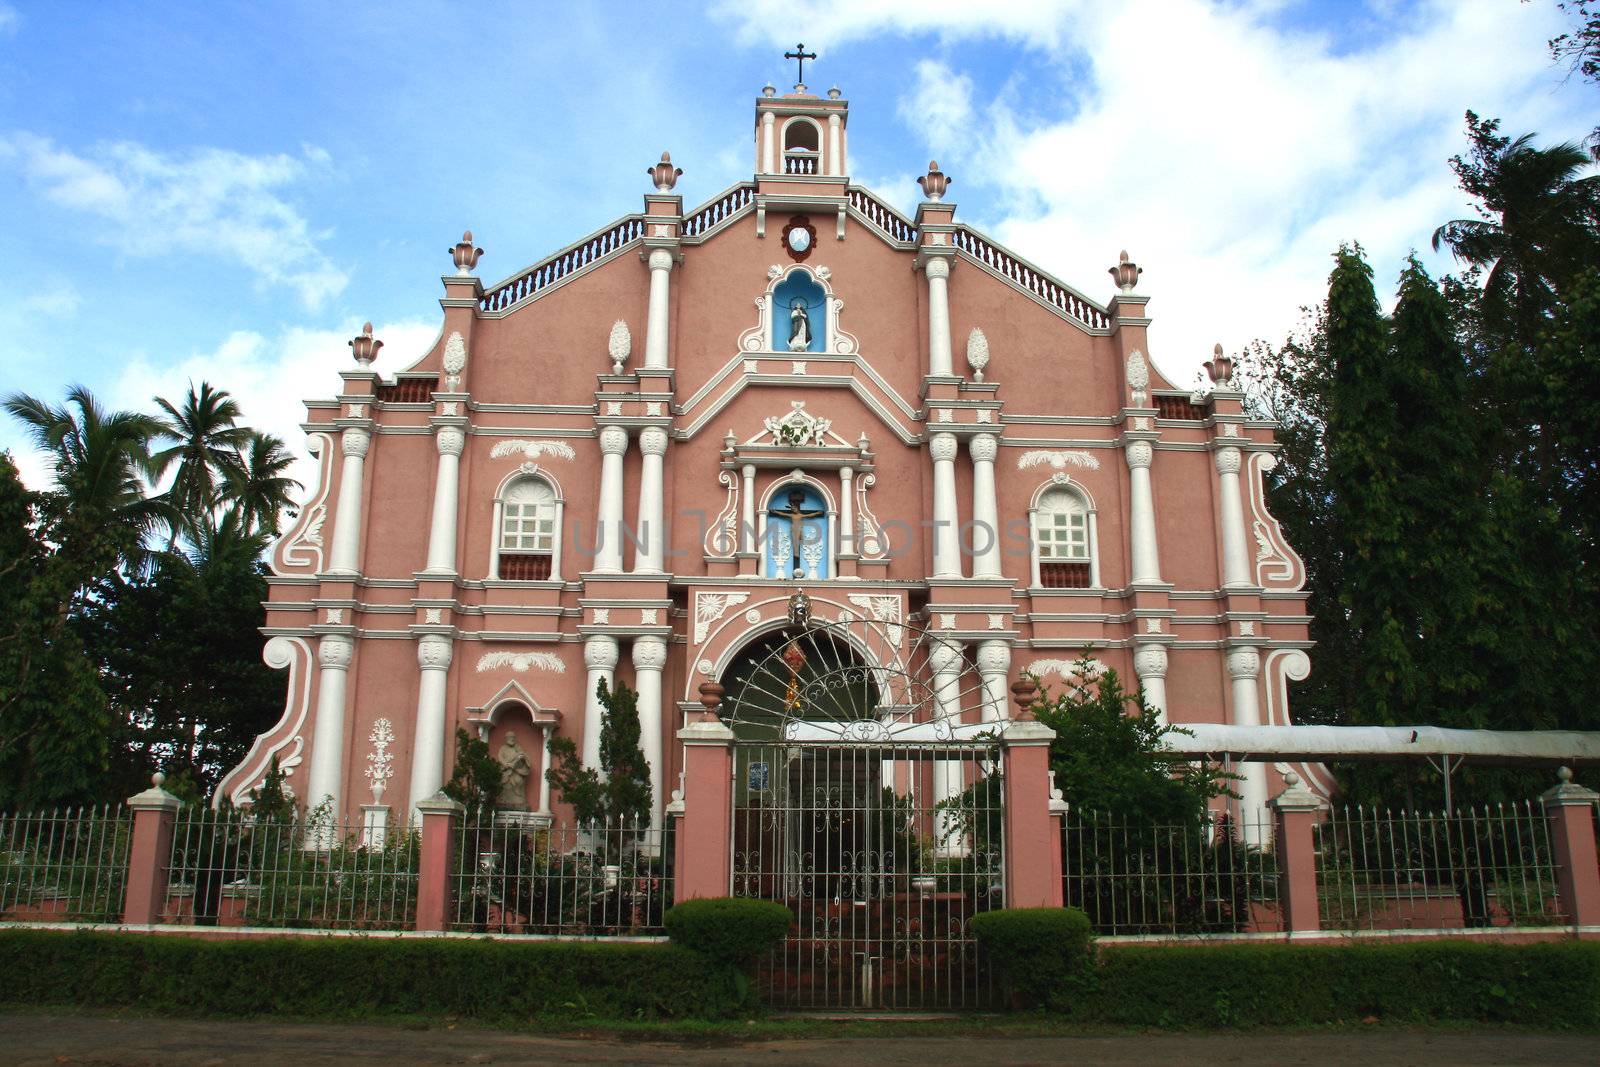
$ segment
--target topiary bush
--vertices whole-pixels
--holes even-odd
[[[997,968],[1015,1002],[1024,1007],[1039,1008],[1051,1006],[1055,998],[1070,989],[1074,978],[1082,973],[1090,959],[1094,934],[1088,915],[1076,908],[1039,907],[996,910],[978,914],[970,921],[970,928],[992,965]]]
[[[794,920],[792,912],[784,905],[772,901],[738,898],[703,898],[683,902],[667,910],[662,917],[665,929],[673,942],[720,963],[739,968],[746,967],[757,957],[778,945],[787,935]]]

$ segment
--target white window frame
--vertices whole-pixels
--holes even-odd
[[[1045,509],[1046,500],[1053,494],[1060,494],[1076,499],[1083,509],[1084,521],[1084,541],[1087,557],[1049,557],[1052,562],[1087,562],[1089,566],[1089,589],[1102,589],[1098,545],[1097,511],[1090,493],[1072,481],[1058,481],[1053,479],[1036,491],[1029,512],[1031,571],[1031,581],[1033,589],[1043,589],[1041,548],[1042,520],[1044,515],[1057,513]]]
[[[553,527],[549,552],[551,559],[550,577],[546,581],[557,582],[562,581],[560,569],[563,543],[564,496],[555,480],[542,470],[533,473],[517,472],[503,482],[495,497],[490,543],[489,580],[501,581],[499,565],[504,536],[505,510],[511,494],[518,485],[531,482],[542,483],[552,493]],[[537,549],[507,549],[507,551],[540,551]]]

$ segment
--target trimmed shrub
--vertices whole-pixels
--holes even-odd
[[[787,935],[794,920],[792,912],[784,905],[770,901],[740,898],[701,898],[678,904],[664,912],[663,923],[672,941],[713,961],[741,969],[759,956],[780,944]]]
[[[0,972],[9,975],[0,990],[0,1003],[133,1008],[164,1014],[241,1017],[275,1014],[320,1018],[380,1018],[386,1016],[460,1017],[503,1026],[544,1018],[613,1021],[655,1018],[715,1019],[748,1015],[758,1008],[742,975],[699,954],[665,943],[524,942],[431,938],[302,937],[220,940],[163,935],[15,930],[0,932]]]
[[[1094,933],[1088,917],[1076,908],[1039,907],[996,910],[977,914],[969,921],[972,932],[993,966],[997,968],[1015,1002],[1026,1007],[1046,1007],[1069,987],[1073,978],[1082,972],[1090,958]]]

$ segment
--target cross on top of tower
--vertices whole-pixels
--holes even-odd
[[[803,74],[803,64],[808,59],[817,59],[816,53],[806,53],[803,43],[798,43],[795,51],[784,53],[784,58],[797,60],[797,90],[803,88],[804,79]]]

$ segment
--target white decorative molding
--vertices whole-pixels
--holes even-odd
[[[805,401],[791,401],[791,410],[783,416],[770,416],[763,420],[763,429],[744,443],[751,445],[766,443],[791,446],[803,445],[818,446],[832,444],[848,446],[848,442],[831,431],[832,420],[812,414],[805,409]]]
[[[610,608],[594,608],[592,614],[592,623],[596,625],[610,625]]]
[[[364,774],[371,784],[373,804],[379,804],[388,782],[393,776],[392,764],[394,757],[388,750],[396,739],[390,718],[381,718],[376,720],[368,739],[373,749],[366,757],[367,767]]]
[[[659,609],[653,608],[646,608],[640,610],[640,625],[644,625],[649,626],[658,625]]]
[[[442,608],[426,608],[424,611],[425,624],[432,625],[437,625],[442,623]]]
[[[1096,681],[1106,670],[1105,664],[1097,659],[1089,658],[1085,661],[1056,658],[1036,659],[1024,668],[1023,672],[1040,678],[1052,674],[1067,680],[1080,676],[1079,663],[1083,662],[1082,678],[1086,681]]]
[[[1127,382],[1132,395],[1132,407],[1145,407],[1148,399],[1149,374],[1147,362],[1143,352],[1136,349],[1130,353],[1125,365]]]
[[[975,326],[970,331],[967,343],[966,356],[967,362],[973,373],[974,380],[980,382],[984,380],[984,371],[990,360],[990,351],[986,336],[981,329]]]
[[[1151,617],[1146,619],[1146,634],[1158,634],[1162,633],[1163,627],[1163,622],[1161,618],[1157,617]]]
[[[954,413],[952,409],[944,408],[936,409],[936,420],[940,423],[953,423],[954,419]]]
[[[753,301],[757,311],[757,323],[740,334],[738,346],[742,352],[789,351],[787,341],[780,346],[777,341],[774,308],[774,291],[788,276],[796,272],[810,275],[823,288],[825,319],[822,329],[825,351],[840,354],[854,354],[858,349],[857,337],[839,328],[839,317],[846,303],[834,293],[831,284],[832,272],[825,266],[809,267],[796,264],[786,267],[777,264],[769,267],[767,274],[768,283],[764,293]],[[786,309],[782,321],[787,324]]]
[[[1084,450],[1068,449],[1066,450],[1030,450],[1023,453],[1018,459],[1017,470],[1024,470],[1046,465],[1056,472],[1065,472],[1068,467],[1093,470],[1099,469],[1100,461],[1092,454]]]
[[[697,662],[696,668],[697,672],[702,675],[709,676],[714,669],[714,665],[710,659],[702,659]]]
[[[273,756],[293,747],[287,756],[279,759],[279,767],[287,776],[302,760],[303,738],[300,734],[310,708],[312,682],[316,674],[313,664],[315,654],[307,638],[278,635],[268,639],[263,649],[263,660],[269,668],[277,670],[288,668],[289,674],[283,711],[275,726],[256,737],[247,756],[220,781],[213,804],[219,804],[224,797],[236,804],[245,802],[249,794],[264,778]]]
[[[609,334],[607,350],[611,361],[613,374],[621,374],[631,353],[632,338],[630,329],[624,320],[619,319],[614,322]]]
[[[1238,623],[1239,635],[1243,637],[1250,637],[1256,635],[1256,625],[1254,621],[1243,620]]]
[[[621,416],[623,405],[621,401],[607,401],[607,411],[608,415],[617,416]]]
[[[988,613],[987,620],[987,628],[990,630],[1002,630],[1005,628],[1004,623],[1004,615],[1001,613]]]
[[[279,548],[270,555],[274,573],[282,574],[280,567],[307,568],[314,572],[322,570],[324,565],[323,544],[323,529],[327,516],[326,499],[331,489],[332,477],[332,438],[328,433],[318,432],[308,435],[308,444],[318,458],[318,484],[316,493],[310,504],[302,509],[299,522],[279,543]]]
[[[1266,506],[1264,478],[1276,466],[1277,458],[1268,452],[1251,452],[1247,461],[1245,480],[1252,531],[1257,549],[1254,562],[1257,583],[1263,587],[1277,590],[1296,591],[1303,588],[1306,581],[1306,571],[1303,561],[1288,543],[1276,518],[1270,514]]]
[[[718,473],[718,483],[726,488],[725,505],[708,529],[703,544],[705,555],[722,558],[731,558],[738,549],[738,516],[740,480],[735,471],[723,470]]]
[[[759,361],[754,359],[747,359],[743,361],[743,371],[748,374],[755,374],[759,372]]]
[[[791,361],[792,365],[792,374],[797,375],[803,375],[807,374],[807,361]]]
[[[442,356],[443,368],[446,374],[445,383],[447,392],[458,392],[461,381],[461,375],[467,363],[467,351],[464,340],[459,331],[453,331],[447,339]]]
[[[565,673],[565,663],[554,653],[539,651],[521,652],[517,653],[501,651],[488,653],[480,657],[476,667],[477,673],[485,673],[497,669],[506,668],[519,673],[534,669],[560,674]]]
[[[896,595],[849,594],[846,599],[868,617],[884,625],[886,636],[890,645],[897,648],[901,644],[903,636],[901,598]]]
[[[956,615],[952,613],[940,613],[940,629],[956,629]]]
[[[870,472],[863,472],[854,478],[854,490],[857,496],[856,507],[856,521],[859,529],[858,554],[861,559],[872,560],[881,559],[887,554],[889,547],[881,524],[869,506],[867,497],[868,491],[876,482],[876,475]]]
[[[988,408],[981,408],[976,410],[976,421],[981,424],[988,424],[992,423],[993,415],[993,410]]]
[[[326,609],[325,622],[331,625],[336,625],[343,624],[344,620],[344,609],[332,608]]]
[[[529,460],[536,460],[547,457],[565,460],[572,460],[576,458],[576,451],[568,441],[556,439],[522,439],[518,438],[497,442],[490,451],[490,459],[496,459],[520,455]]]
[[[652,401],[646,403],[646,417],[660,417],[663,413],[663,406],[661,402]]]
[[[744,592],[697,592],[695,596],[694,615],[694,641],[697,645],[704,642],[711,626],[718,621],[731,609],[746,602],[751,594]]]
[[[753,626],[760,623],[762,619],[762,612],[757,608],[752,608],[745,612],[744,617],[746,623]]]

